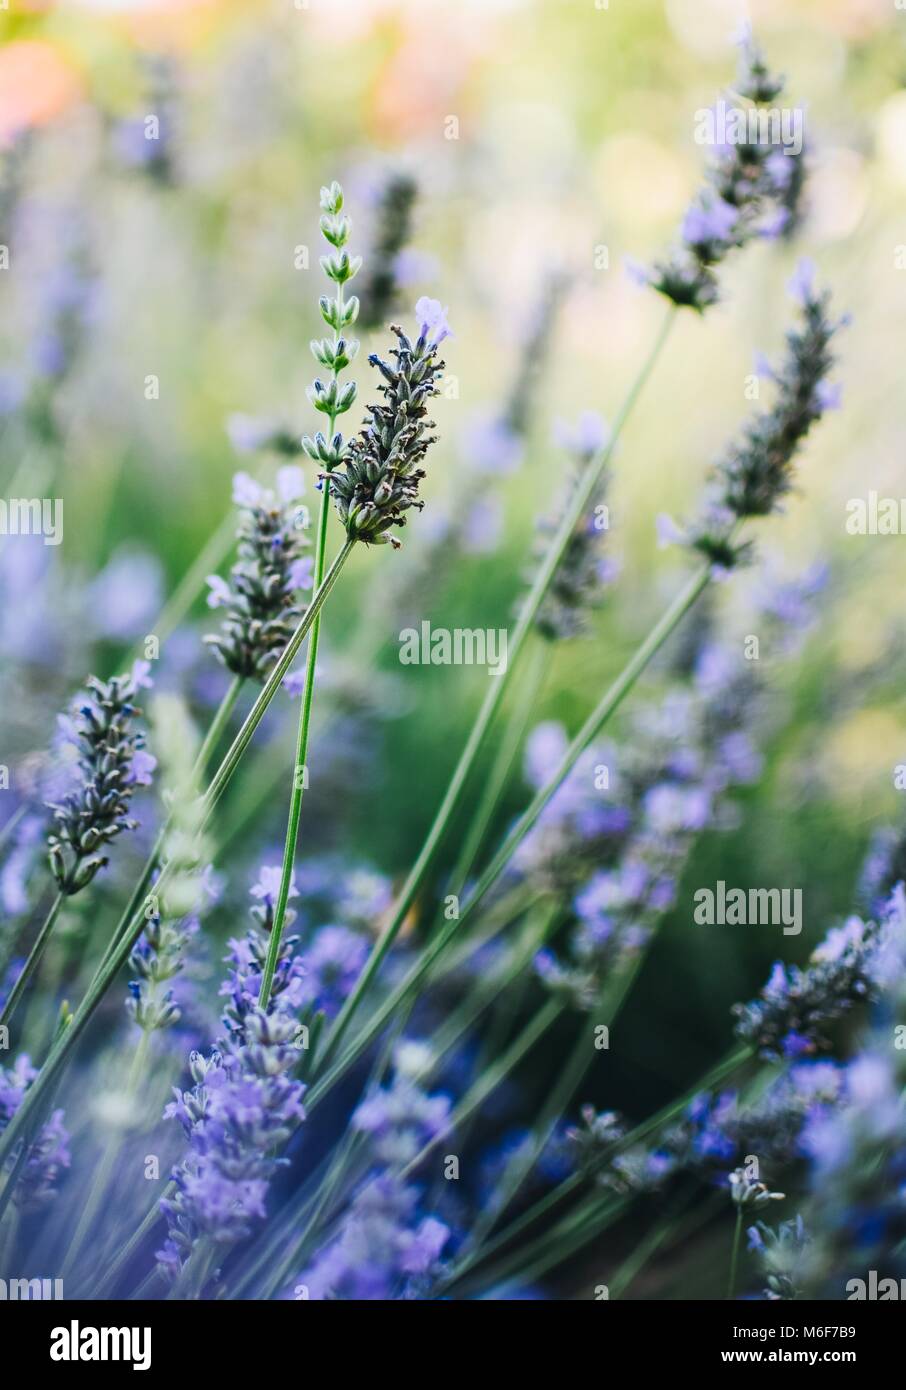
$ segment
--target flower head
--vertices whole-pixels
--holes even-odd
[[[226,667],[236,675],[263,681],[285,648],[302,613],[297,591],[310,585],[310,575],[303,552],[310,544],[305,534],[306,514],[297,501],[304,485],[300,469],[290,466],[279,471],[277,494],[261,487],[247,474],[239,472],[234,479],[234,500],[240,509],[238,560],[231,570],[229,582],[216,575],[209,577],[209,606],[226,610],[220,632],[204,637]]]
[[[144,750],[145,736],[134,724],[141,711],[134,702],[140,687],[150,685],[148,662],[136,662],[130,674],[104,682],[94,677],[87,682],[85,700],[78,707],[67,726],[77,752],[78,782],[60,801],[51,804],[55,826],[48,838],[51,869],[60,891],[70,896],[85,887],[108,861],[101,850],[125,830],[135,829],[137,823],[128,816],[129,803],[137,785],[148,785],[157,760]]]
[[[384,382],[379,388],[385,403],[372,406],[364,429],[349,445],[343,458],[342,471],[334,470],[321,475],[330,482],[338,514],[350,538],[370,544],[390,544],[399,549],[399,542],[391,533],[391,528],[406,525],[405,511],[425,505],[418,494],[425,472],[421,465],[435,437],[428,433],[434,423],[427,419],[426,401],[439,393],[436,383],[445,365],[435,357],[437,344],[445,336],[439,315],[432,311],[423,323],[418,340],[414,345],[400,327],[391,327],[400,345],[389,354],[396,361],[394,366],[372,353],[368,361],[380,371]],[[432,305],[436,301],[419,300],[419,305]]]

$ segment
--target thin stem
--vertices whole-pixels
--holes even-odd
[[[212,779],[204,798],[206,807],[210,810],[215,806],[242,757],[269,705],[277,692],[297,653],[319,614],[355,544],[352,539],[347,538],[331,565],[282,655],[276,664]]]
[[[568,1197],[574,1194],[585,1180],[583,1174],[576,1172],[552,1189],[506,1227],[505,1231],[496,1237],[481,1252],[481,1259],[486,1258],[516,1237]],[[479,1255],[474,1252],[458,1260],[437,1285],[437,1293],[442,1294],[468,1272],[479,1262]]]
[[[43,956],[55,923],[66,896],[62,893],[58,893],[32,946],[23,968],[11,990],[0,1014],[0,1027],[8,1024],[31,978],[35,972]]]
[[[142,1221],[118,1252],[101,1277],[85,1297],[92,1300],[98,1299],[105,1290],[113,1285],[119,1273],[123,1270],[146,1237],[158,1222],[163,1219],[160,1209],[160,1201],[173,1196],[176,1190],[176,1183],[170,1182],[153,1202]]]
[[[343,1075],[379,1033],[400,1003],[411,995],[446,946],[501,876],[516,850],[534,826],[544,808],[591,742],[622,703],[646,667],[709,583],[711,575],[711,566],[704,566],[687,584],[651,631],[588,718],[564,754],[558,767],[546,785],[540,789],[528,807],[512,828],[495,856],[480,876],[458,918],[447,923],[421,955],[420,959],[375,1012],[344,1054],[313,1088],[308,1099],[312,1106]]]
[[[608,1282],[609,1296],[611,1300],[621,1297],[648,1262],[666,1242],[681,1223],[683,1211],[689,1200],[688,1192],[684,1192],[671,1206],[660,1222],[656,1223],[652,1228],[632,1250]],[[701,1214],[695,1213],[699,1220]]]
[[[130,898],[108,943],[101,961],[101,966],[105,965],[115,950],[123,932],[127,931],[136,913],[145,900],[147,889],[154,871],[158,864],[173,817],[168,815],[159,830],[151,851],[134,886]],[[223,696],[193,765],[192,782],[202,776],[233,712],[244,682],[244,677],[235,675]]]
[[[729,1052],[692,1085],[684,1094],[638,1125],[611,1146],[608,1152],[614,1156],[641,1142],[671,1122],[699,1092],[718,1085],[753,1056],[751,1046],[742,1046]],[[532,1223],[547,1210],[579,1187],[584,1180],[582,1174],[576,1173],[559,1185],[496,1235],[481,1252],[471,1251],[448,1275],[443,1284],[444,1289],[457,1282],[477,1264],[481,1263],[497,1250],[509,1244],[515,1235]],[[566,1220],[582,1222],[592,1219],[599,1210],[601,1194],[594,1192],[586,1201],[579,1203]],[[617,1215],[631,1199],[625,1198],[612,1208],[612,1215]]]
[[[25,815],[27,810],[27,805],[24,803],[13,812],[0,831],[0,851],[2,851],[6,844]]]
[[[479,853],[489,825],[503,792],[546,673],[545,648],[538,642],[531,654],[530,665],[520,684],[517,701],[508,720],[478,806],[464,838],[460,855],[452,874],[448,891],[457,896],[461,893]]]
[[[372,950],[353,991],[349,995],[322,1050],[322,1065],[333,1056],[353,1017],[398,934],[429,873],[470,774],[501,703],[520,654],[567,547],[588,506],[612,456],[626,422],[663,349],[676,317],[675,305],[670,307],[655,341],[618,414],[609,443],[588,465],[572,494],[557,531],[540,566],[508,644],[507,670],[501,677],[491,682],[443,799],[418,856],[402,888],[390,920]]]
[[[480,1273],[480,1284],[468,1283],[466,1287],[471,1291],[481,1287],[494,1287],[517,1276],[521,1286],[529,1285],[588,1243],[617,1216],[625,1209],[626,1199],[609,1194],[602,1197],[599,1193],[592,1206],[579,1217],[573,1211],[526,1246],[505,1257],[489,1270]]]
[[[266,1010],[281,947],[286,910],[291,889],[306,775],[307,754],[321,618],[316,618],[309,639],[303,694],[298,725],[292,787],[285,839],[281,878],[258,997],[258,1007]],[[322,582],[325,561],[329,482],[325,479],[319,517],[315,563],[315,585]]]
[[[67,1030],[53,1045],[38,1076],[29,1088],[21,1106],[0,1137],[0,1166],[5,1161],[37,1107],[43,1102],[48,1088],[65,1063],[74,1045],[87,1025],[110,984],[126,960],[144,922],[143,914],[137,914],[131,924],[120,936],[115,948],[99,968]],[[348,540],[335,559],[283,654],[276,665],[214,776],[205,796],[205,804],[209,815],[227,784],[298,650],[335,583],[355,543]],[[164,865],[157,886],[161,888],[169,877],[168,865]]]
[[[232,714],[244,683],[244,676],[235,674],[223,696],[206,734],[193,766],[192,777],[193,782],[203,775]]]
[[[515,1197],[552,1134],[557,1122],[565,1111],[595,1055],[594,1030],[605,1014],[608,1027],[613,1026],[633,971],[626,969],[621,975],[614,990],[605,992],[593,1014],[583,1015],[572,1052],[536,1122],[525,1150],[517,1153],[511,1161],[468,1242],[470,1255],[476,1257],[487,1236],[495,1227]],[[608,992],[614,997],[607,1000]]]
[[[726,1300],[732,1300],[735,1295],[740,1244],[743,1224],[743,1206],[738,1203],[731,1254]]]
[[[74,1265],[106,1193],[113,1167],[119,1150],[120,1136],[111,1133],[100,1162],[95,1170],[91,1188],[84,1204],[64,1261],[61,1273],[65,1280]],[[128,1116],[144,1073],[150,1039],[149,1031],[143,1029],[134,1053],[124,1091]]]
[[[401,1175],[405,1178],[416,1170],[436,1145],[477,1110],[500,1083],[524,1057],[535,1043],[553,1024],[562,1012],[562,1003],[550,998],[493,1066],[489,1067],[469,1089],[451,1113],[443,1128],[436,1132],[404,1169]]]
[[[320,631],[320,617],[316,617],[309,639],[301,705],[298,725],[292,786],[285,839],[280,883],[259,991],[258,1007],[263,1010],[267,1007],[281,947],[286,910],[291,889],[306,775],[307,754]],[[316,588],[322,583],[325,565],[329,508],[330,482],[326,477],[322,483],[314,563],[314,584]],[[343,315],[343,284],[337,281],[336,306],[336,322],[341,324]],[[327,439],[333,439],[338,412],[332,410],[328,415]],[[334,351],[338,349],[340,330],[338,326],[334,330]],[[335,386],[340,376],[335,364],[330,375]]]

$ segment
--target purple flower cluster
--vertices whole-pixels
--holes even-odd
[[[303,554],[310,544],[305,534],[306,512],[298,503],[304,489],[302,470],[288,465],[278,471],[276,494],[259,486],[247,473],[235,475],[233,498],[240,510],[238,534],[238,559],[231,570],[229,583],[218,575],[209,576],[209,606],[226,610],[220,632],[204,638],[227,668],[238,676],[263,681],[285,648],[303,612],[298,600],[299,590],[312,588],[312,557]]]
[[[826,1026],[848,1012],[855,1005],[877,994],[892,933],[900,932],[906,913],[906,898],[899,886],[878,922],[853,916],[829,932],[804,969],[776,962],[768,981],[756,1000],[734,1006],[737,1035],[758,1049],[762,1056],[796,1058],[813,1054],[829,1045],[825,1034]]]
[[[177,1095],[164,1114],[179,1120],[189,1142],[187,1155],[173,1172],[177,1195],[160,1203],[169,1223],[168,1239],[158,1255],[159,1263],[173,1276],[185,1265],[201,1235],[225,1247],[245,1237],[265,1214],[265,1200],[271,1180],[283,1161],[278,1152],[305,1116],[302,1100],[305,1087],[293,1077],[300,1060],[298,1012],[303,971],[295,953],[296,938],[285,938],[267,1010],[258,1007],[258,996],[281,871],[266,867],[251,892],[257,901],[252,911],[256,923],[242,940],[230,941],[229,975],[220,992],[228,999],[223,1015],[226,1038],[207,1058],[193,1051],[188,1065],[195,1086]]]
[[[787,333],[785,358],[776,369],[764,368],[776,387],[773,407],[753,414],[716,464],[701,516],[685,535],[668,517],[658,518],[662,541],[679,541],[699,552],[721,570],[730,570],[751,551],[749,543],[740,544],[733,538],[737,526],[748,519],[766,516],[778,510],[793,486],[793,465],[813,425],[828,411],[839,406],[839,391],[826,380],[834,365],[832,342],[847,320],[828,317],[829,293],[815,289],[813,264],[802,261],[789,288],[801,311],[801,321]]]
[[[370,1094],[353,1113],[352,1126],[366,1137],[371,1170],[342,1218],[339,1232],[317,1255],[312,1264],[300,1276],[299,1284],[311,1299],[401,1299],[424,1295],[440,1268],[440,1258],[451,1234],[448,1226],[434,1216],[422,1214],[420,1188],[399,1178],[396,1171],[414,1158],[425,1144],[445,1130],[451,1103],[446,1095],[429,1096],[405,1069],[406,1044],[397,1050],[397,1069],[391,1085]]]
[[[810,1253],[811,1240],[801,1216],[782,1222],[774,1231],[762,1222],[756,1222],[747,1232],[749,1250],[756,1253],[766,1281],[763,1297],[769,1301],[793,1300],[800,1296]]]
[[[774,237],[791,230],[797,218],[804,177],[802,150],[797,153],[760,138],[733,143],[717,143],[706,189],[696,198],[683,219],[679,245],[667,260],[656,264],[652,272],[642,272],[655,289],[676,304],[703,312],[719,298],[715,270],[732,251],[759,237]],[[741,47],[740,73],[736,85],[738,93],[758,107],[771,105],[783,89],[783,81],[768,72],[760,52],[748,35]]]
[[[445,364],[438,358],[438,347],[451,333],[444,308],[437,301],[423,297],[416,303],[417,338],[413,342],[397,325],[390,326],[399,346],[391,351],[392,364],[373,353],[368,362],[379,370],[384,383],[378,387],[384,403],[371,405],[365,426],[346,448],[341,464],[321,476],[330,481],[337,512],[350,538],[369,544],[401,545],[390,529],[406,525],[406,511],[425,506],[418,491],[425,472],[421,465],[436,437],[429,433],[435,423],[427,418],[427,403],[440,392],[437,383]],[[305,440],[306,451],[318,459],[317,442]]]
[[[241,1043],[244,1039],[246,1019],[256,1010],[281,878],[281,866],[263,866],[257,880],[250,890],[255,902],[251,910],[254,922],[243,938],[230,938],[227,960],[228,974],[220,989],[220,995],[228,1000],[223,1013],[223,1021],[230,1037]],[[297,952],[298,936],[284,934],[271,988],[271,1004],[283,1013],[297,1013],[303,1003],[302,986],[305,971]],[[288,905],[284,917],[284,932],[296,919],[295,910]],[[290,883],[289,902],[298,897],[294,879]]]
[[[695,658],[692,689],[675,689],[659,704],[637,716],[621,757],[605,747],[588,750],[554,795],[517,857],[517,867],[562,888],[572,887],[576,922],[565,959],[549,949],[540,953],[535,965],[544,983],[575,1007],[590,1009],[596,1004],[604,978],[614,967],[645,944],[660,917],[674,904],[679,875],[698,834],[732,824],[731,788],[753,782],[760,772],[760,756],[744,728],[758,725],[760,688],[751,667],[717,645],[706,641]],[[529,742],[529,779],[543,783],[565,745],[565,735],[543,727]]]
[[[292,1017],[277,1011],[266,1013],[257,1009],[245,1016],[242,1042],[231,1041],[222,1054],[216,1050],[206,1059],[193,1052],[189,1069],[195,1084],[189,1092],[176,1092],[176,1099],[165,1109],[165,1117],[179,1120],[188,1141],[188,1153],[172,1174],[177,1190],[175,1196],[160,1201],[169,1225],[168,1238],[157,1257],[162,1267],[173,1275],[188,1261],[200,1236],[208,1237],[220,1246],[228,1246],[247,1236],[256,1222],[265,1218],[265,1199],[274,1174],[285,1161],[275,1155],[306,1116],[302,1104],[303,1085],[291,1077],[299,1059],[296,1022]]]
[[[25,1213],[44,1208],[56,1195],[55,1188],[62,1170],[70,1166],[69,1137],[63,1123],[63,1109],[54,1111],[30,1145],[26,1159],[20,1170],[13,1196],[14,1203]],[[21,1106],[28,1088],[38,1074],[27,1055],[21,1054],[9,1068],[0,1067],[0,1133],[5,1129]],[[6,1165],[7,1173],[16,1168],[21,1152],[21,1145],[15,1148]]]
[[[87,697],[72,716],[61,717],[64,738],[77,749],[78,785],[51,806],[55,826],[48,839],[51,870],[61,892],[71,896],[86,886],[109,860],[99,851],[125,830],[135,829],[137,823],[126,815],[136,785],[149,785],[156,760],[146,751],[144,734],[134,728],[135,717],[141,713],[134,701],[141,687],[151,685],[148,662],[136,661],[130,674],[104,682],[92,677],[87,684]]]
[[[847,1094],[847,1070],[827,1061],[794,1064],[754,1102],[745,1102],[740,1091],[704,1092],[693,1098],[678,1121],[661,1132],[655,1145],[626,1142],[627,1126],[619,1114],[583,1108],[581,1125],[568,1132],[577,1169],[596,1183],[622,1193],[649,1191],[680,1174],[693,1174],[724,1187],[727,1173],[756,1153],[761,1163],[777,1171],[801,1156],[806,1133],[838,1110]]]
[[[906,1067],[898,1023],[906,996],[906,900],[901,883],[895,890],[885,912],[883,938],[874,953],[872,987],[879,997],[877,1019],[863,1047],[845,1067],[845,1103],[833,1109],[816,1111],[808,1117],[800,1142],[809,1164],[805,1217],[809,1238],[802,1281],[809,1297],[845,1298],[850,1292],[848,1280],[869,1276],[872,1270],[892,1279],[906,1277],[906,1260],[903,1255],[906,1232],[903,1197],[906,1180],[906,1109],[903,1102]]]
[[[334,1017],[339,1011],[356,982],[369,954],[369,945],[366,937],[344,926],[327,924],[315,933],[310,946],[302,953],[300,960],[302,976],[299,994],[301,1002],[325,1013],[328,1018]]]

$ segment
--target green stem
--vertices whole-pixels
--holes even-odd
[[[66,1278],[73,1267],[104,1198],[120,1145],[120,1136],[110,1135],[100,1162],[95,1171],[90,1191],[84,1204],[61,1271],[62,1277]],[[124,1090],[128,1116],[143,1076],[151,1034],[143,1030],[135,1050]]]
[[[516,850],[534,826],[550,798],[563,782],[585,750],[624,700],[646,667],[709,583],[712,567],[706,566],[693,576],[651,631],[589,717],[564,754],[560,764],[546,785],[540,789],[528,807],[512,828],[497,853],[480,876],[459,917],[448,923],[431,942],[412,969],[389,995],[338,1061],[314,1086],[307,1099],[313,1106],[348,1069],[381,1031],[396,1008],[418,988],[422,979],[452,938],[499,879]]]
[[[581,1173],[576,1172],[552,1189],[506,1227],[504,1231],[482,1249],[480,1258],[485,1259],[520,1234],[568,1197],[574,1194],[585,1180]],[[467,1274],[479,1261],[479,1255],[474,1252],[460,1259],[444,1276],[436,1289],[437,1295],[443,1295],[449,1287]]]
[[[563,1005],[553,997],[546,1003],[493,1066],[489,1067],[469,1089],[451,1113],[443,1128],[433,1136],[402,1171],[404,1179],[416,1170],[436,1145],[479,1108],[505,1077],[518,1065],[534,1044],[553,1024],[560,1015]]]
[[[647,1263],[665,1243],[681,1221],[682,1212],[689,1199],[688,1193],[684,1192],[671,1206],[660,1222],[656,1223],[652,1228],[636,1245],[608,1281],[609,1296],[611,1300],[619,1299]]]
[[[608,446],[589,463],[570,498],[557,531],[539,568],[508,644],[507,672],[490,684],[446,792],[418,856],[402,888],[390,920],[372,950],[353,991],[349,995],[321,1052],[322,1065],[333,1056],[353,1017],[398,934],[429,873],[470,774],[501,703],[521,651],[569,543],[603,477],[626,422],[663,349],[676,317],[675,306],[670,307],[655,341],[620,410]]]
[[[492,817],[503,792],[546,673],[545,656],[547,647],[537,643],[531,655],[531,663],[520,684],[517,701],[508,720],[478,806],[464,839],[461,852],[453,872],[448,890],[450,894],[460,895],[476,860]]]
[[[126,1266],[143,1241],[158,1222],[163,1219],[160,1209],[160,1200],[174,1196],[176,1189],[175,1183],[170,1182],[153,1202],[142,1221],[125,1243],[86,1296],[90,1300],[99,1299],[107,1288],[111,1287],[119,1274]]]
[[[0,1014],[0,1027],[8,1024],[31,978],[35,972],[43,956],[55,923],[65,899],[64,893],[58,893],[32,946],[23,968],[11,990]]]
[[[151,851],[136,882],[129,900],[109,941],[101,961],[101,968],[106,964],[115,950],[122,935],[128,929],[139,908],[144,902],[153,873],[158,864],[173,817],[168,815],[158,833]],[[223,696],[194,763],[192,777],[193,782],[202,776],[227,726],[244,683],[244,678],[237,675],[233,679]]]
[[[309,639],[304,684],[297,733],[293,779],[284,848],[281,878],[258,997],[258,1007],[266,1010],[281,947],[285,916],[291,888],[301,815],[320,626],[319,617],[313,625]],[[325,562],[327,524],[329,512],[328,490],[329,482],[324,480],[318,527],[314,568],[316,586],[322,582]]]
[[[0,831],[0,851],[2,851],[6,844],[25,815],[27,810],[27,805],[23,802],[9,818]]]
[[[233,678],[222,698],[193,765],[192,779],[193,783],[202,777],[231,717],[244,683],[244,677],[237,674]]]
[[[697,1093],[723,1083],[728,1076],[751,1058],[753,1050],[748,1045],[731,1050],[678,1098],[635,1127],[609,1149],[610,1156],[615,1156],[659,1131],[679,1114]],[[574,1174],[500,1232],[479,1252],[470,1252],[448,1275],[443,1284],[445,1289],[465,1276],[472,1268],[509,1243],[521,1231],[540,1217],[545,1211],[581,1186],[583,1179],[582,1174]],[[594,1192],[584,1201],[578,1204],[563,1222],[580,1224],[600,1216],[601,1194]],[[631,1199],[626,1198],[607,1208],[607,1220],[621,1212]],[[490,1282],[494,1282],[500,1270],[496,1265]],[[486,1280],[483,1270],[479,1277]]]
[[[267,1007],[281,947],[285,916],[291,888],[301,814],[320,629],[320,616],[313,625],[309,639],[303,690],[297,734],[293,779],[287,823],[280,883],[259,992],[258,1007],[264,1011]],[[322,484],[314,562],[314,585],[319,588],[324,575],[330,502],[330,481],[325,478]],[[338,350],[344,308],[343,281],[337,281],[336,298],[336,326],[334,330],[334,351]],[[336,410],[328,413],[327,439],[333,439],[337,417]],[[336,389],[340,373],[334,362],[331,374],[332,382]]]
[[[572,1052],[550,1096],[533,1128],[530,1140],[525,1150],[514,1157],[504,1174],[498,1189],[493,1195],[468,1242],[467,1251],[473,1258],[477,1255],[483,1243],[509,1206],[553,1133],[557,1122],[566,1111],[596,1053],[594,1042],[587,1034],[605,1019],[609,1029],[613,1027],[641,965],[640,956],[623,969],[612,986],[606,984],[594,1013],[583,1016]]]
[[[625,1208],[626,1199],[609,1194],[603,1196],[597,1194],[593,1203],[580,1216],[572,1212],[527,1245],[505,1257],[489,1270],[480,1272],[479,1283],[467,1281],[465,1287],[471,1292],[481,1288],[493,1287],[517,1277],[521,1285],[529,1285],[588,1243]]]
[[[736,1286],[739,1254],[743,1224],[743,1209],[742,1204],[738,1204],[732,1246],[726,1300],[734,1300]]]
[[[332,562],[296,630],[261,691],[220,764],[207,790],[204,800],[207,809],[211,811],[218,801],[243,755],[268,707],[280,687],[302,644],[315,622],[355,544],[352,539],[348,538]]]
[[[112,981],[125,962],[144,922],[144,915],[138,914],[127,930],[122,933],[115,948],[99,968],[67,1030],[52,1047],[42,1068],[12,1120],[0,1136],[0,1167],[4,1163],[37,1108],[43,1101],[48,1088],[63,1067],[75,1043],[81,1035]],[[335,559],[283,654],[277,663],[212,780],[205,796],[205,804],[209,815],[227,784],[304,639],[333,587],[355,543],[348,539]],[[157,882],[161,889],[169,876],[166,864]]]

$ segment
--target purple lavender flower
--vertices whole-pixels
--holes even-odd
[[[394,365],[371,353],[369,363],[379,371],[383,381],[378,388],[384,403],[371,405],[364,427],[346,448],[341,460],[320,476],[331,483],[336,510],[350,538],[368,544],[390,544],[397,549],[400,545],[390,528],[406,525],[406,511],[425,506],[418,489],[425,474],[423,463],[436,437],[427,432],[435,426],[427,417],[427,403],[440,392],[437,383],[445,364],[437,358],[437,347],[450,332],[439,302],[422,298],[416,306],[416,318],[420,325],[420,335],[414,344],[397,325],[390,325],[399,345],[389,353]],[[307,452],[315,459],[329,457],[320,435],[319,439],[303,441]]]
[[[160,1203],[169,1225],[168,1239],[158,1257],[161,1267],[173,1275],[191,1256],[198,1238],[203,1235],[224,1247],[244,1238],[266,1213],[265,1201],[270,1182],[283,1161],[275,1155],[305,1116],[302,1100],[304,1086],[290,1076],[298,1060],[295,1020],[273,1006],[268,1014],[256,1009],[245,1015],[242,1041],[232,1040],[223,1054],[215,1052],[208,1061],[194,1053],[189,1063],[195,1084],[191,1092],[175,1092],[176,1099],[166,1108],[165,1115],[179,1120],[189,1142],[186,1156],[173,1172],[177,1195]]]
[[[298,997],[303,1004],[309,1004],[316,1010],[323,1010],[328,1017],[335,1016],[355,984],[369,953],[368,943],[365,938],[343,926],[323,926],[315,935],[309,948],[300,957],[301,986]]]
[[[893,933],[898,932],[905,912],[902,894],[895,895],[879,923],[852,916],[841,927],[830,929],[823,943],[813,952],[805,969],[776,962],[765,988],[754,1002],[734,1005],[737,1034],[757,1048],[766,1057],[802,1057],[829,1046],[825,1035],[826,1025],[877,993],[885,949]]]
[[[732,250],[760,237],[787,235],[796,225],[804,180],[804,157],[757,140],[743,143],[717,143],[705,191],[696,198],[683,219],[678,247],[666,261],[658,263],[651,272],[634,273],[675,304],[703,312],[719,298],[715,270]],[[749,35],[741,46],[741,66],[736,89],[749,97],[756,107],[771,103],[783,88],[783,81],[770,74],[760,53]]]
[[[584,410],[580,414],[576,423],[572,425],[561,419],[555,421],[553,435],[555,443],[578,459],[588,461],[607,445],[611,437],[610,427],[598,412],[591,410]]]
[[[447,317],[449,309],[443,307],[439,301],[423,295],[415,304],[415,317],[419,327],[420,337],[424,339],[427,345],[436,348],[448,337],[453,336]]]
[[[133,729],[134,718],[141,713],[134,701],[141,687],[150,685],[148,662],[136,662],[130,673],[105,683],[93,677],[86,683],[87,696],[72,719],[72,736],[78,749],[79,785],[52,806],[55,827],[48,840],[52,872],[61,892],[71,896],[86,886],[109,860],[98,851],[124,831],[136,828],[137,823],[126,815],[135,786],[148,785],[156,760],[144,750],[144,734]]]
[[[209,606],[226,610],[220,632],[204,638],[224,665],[236,675],[264,682],[272,666],[284,650],[302,614],[297,592],[310,584],[310,570],[301,551],[309,545],[300,522],[298,499],[305,488],[301,468],[288,466],[278,470],[276,494],[263,488],[244,472],[235,475],[233,497],[240,510],[238,558],[231,571],[229,583],[217,575],[209,576]]]
[[[429,1096],[420,1088],[408,1069],[407,1056],[421,1051],[402,1043],[396,1052],[396,1072],[390,1087],[375,1091],[360,1104],[352,1118],[353,1127],[366,1137],[370,1171],[341,1220],[339,1232],[318,1254],[299,1279],[309,1298],[388,1299],[424,1296],[440,1270],[440,1260],[451,1233],[446,1223],[422,1211],[419,1187],[403,1181],[394,1170],[412,1160],[429,1141],[445,1129],[451,1104],[446,1095]]]
[[[62,1170],[70,1166],[69,1136],[63,1124],[63,1110],[56,1110],[44,1124],[29,1149],[24,1165],[20,1169],[12,1199],[23,1212],[36,1211],[46,1206],[55,1196],[55,1186]],[[26,1054],[21,1054],[10,1068],[0,1067],[0,1133],[6,1128],[22,1104],[28,1089],[38,1074]],[[17,1167],[22,1145],[18,1145],[8,1159],[6,1166],[7,1173]]]

